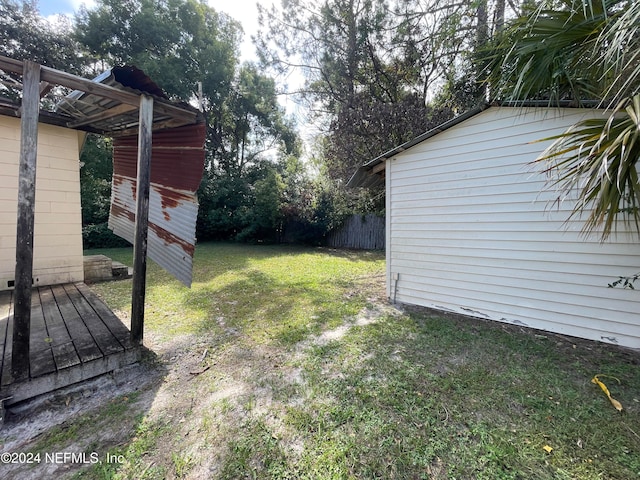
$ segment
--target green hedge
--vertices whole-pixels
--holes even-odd
[[[83,227],[82,231],[83,241],[83,249],[104,248],[113,248],[130,246],[130,243],[114,234],[108,227],[107,222],[104,223],[87,225]]]

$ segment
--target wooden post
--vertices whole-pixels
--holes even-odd
[[[136,215],[134,239],[134,256],[132,298],[131,339],[134,344],[142,344],[143,340],[145,292],[146,286],[147,244],[150,185],[150,175],[152,148],[153,98],[143,94],[140,99],[138,143],[136,201]]]
[[[23,75],[23,93],[21,113],[21,134],[18,197],[16,243],[15,287],[14,296],[14,319],[12,343],[12,364],[11,373],[14,380],[26,379],[29,375],[29,347],[33,269],[33,252],[36,182],[37,143],[39,110],[39,98],[40,65],[30,61],[25,61]]]

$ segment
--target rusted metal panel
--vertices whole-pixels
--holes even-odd
[[[191,286],[192,270],[192,260],[196,242],[195,231],[198,208],[196,193],[202,177],[204,165],[205,124],[198,124],[153,133],[149,211],[148,256],[187,286]],[[137,136],[115,138],[113,160],[114,168],[109,226],[117,235],[133,243],[135,223]]]

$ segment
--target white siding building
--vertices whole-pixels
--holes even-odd
[[[392,300],[636,348],[640,348],[640,291],[607,287],[620,276],[629,276],[640,272],[640,238],[623,226],[607,241],[601,244],[599,235],[583,236],[581,219],[567,220],[572,209],[571,200],[553,204],[558,194],[546,188],[546,178],[539,165],[530,165],[551,142],[538,140],[563,132],[569,126],[588,116],[603,115],[596,110],[498,107],[494,106],[473,111],[371,161],[357,172],[350,184],[369,184],[377,173],[384,172],[386,187],[386,224],[387,294]]]

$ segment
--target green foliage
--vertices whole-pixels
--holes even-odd
[[[305,76],[305,83],[296,94],[309,108],[320,125],[323,139],[321,161],[326,167],[326,175],[336,182],[346,183],[357,167],[396,146],[451,118],[453,107],[464,107],[484,97],[480,87],[473,86],[478,73],[460,75],[455,79],[460,84],[462,78],[467,85],[449,89],[454,97],[460,92],[474,97],[433,102],[431,96],[442,82],[452,82],[455,70],[474,70],[468,59],[477,46],[478,32],[489,32],[487,2],[453,1],[368,0],[364,1],[344,0],[289,0],[282,3],[282,10],[259,8],[265,28],[258,37],[258,49],[263,63],[281,73],[296,68]],[[505,1],[496,2],[496,18],[504,18]],[[482,11],[484,20],[474,20]]]
[[[205,104],[209,107],[217,105],[220,100],[228,95],[237,64],[236,56],[241,36],[241,26],[225,15],[215,11],[204,2],[193,0],[134,0],[127,2],[116,0],[101,0],[90,10],[82,7],[76,18],[76,38],[99,59],[110,65],[131,63],[142,69],[172,97],[187,101],[197,96],[198,82],[202,82]]]
[[[639,140],[640,114],[640,57],[638,53],[640,24],[640,3],[623,0],[609,0],[594,2],[590,0],[565,0],[560,2],[544,2],[513,22],[497,42],[489,59],[489,73],[488,77],[496,96],[521,101],[533,98],[546,99],[551,106],[563,100],[572,100],[577,105],[586,100],[599,100],[601,106],[612,108],[608,118],[580,122],[554,139],[554,143],[539,159],[551,175],[550,186],[558,190],[560,199],[577,193],[577,201],[572,216],[578,216],[586,212],[585,232],[599,231],[604,241],[615,229],[618,219],[633,225],[640,234],[640,189],[637,167],[640,156]]]
[[[247,214],[243,220],[246,226],[243,230],[239,232],[237,239],[241,241],[251,239],[260,241],[273,242],[278,240],[281,231],[282,217],[281,206],[282,196],[284,189],[284,184],[280,175],[272,168],[267,168],[264,176],[255,182],[253,190],[254,200],[252,208],[248,209]]]
[[[600,35],[613,13],[626,0],[611,0],[592,2],[588,0],[564,0],[558,3],[543,2],[535,9],[515,20],[496,41],[492,54],[488,57],[490,74],[488,78],[494,97],[512,100],[523,100],[535,98],[548,100],[550,105],[565,100],[599,100],[604,93],[608,67],[604,62],[598,61],[603,52],[599,43]]]
[[[80,176],[81,196],[83,249],[118,247],[129,246],[128,242],[115,235],[107,226],[110,206],[112,173],[112,139],[90,134],[86,138],[80,157]]]
[[[115,235],[108,227],[107,222],[84,225],[82,229],[83,245],[83,249],[110,248],[125,247],[130,245],[127,241]]]
[[[61,69],[71,73],[80,73],[88,60],[82,54],[82,50],[73,39],[72,26],[65,18],[59,18],[52,24],[39,15],[36,0],[0,0],[0,55],[20,60],[30,60],[52,68]],[[20,86],[21,76],[12,74],[6,76],[12,80],[0,84],[0,95],[18,102],[22,94]],[[53,107],[55,95],[67,92],[63,88],[57,87],[46,93],[45,101],[41,103],[43,107]],[[6,77],[3,72],[2,79]]]
[[[83,225],[99,224],[107,221],[109,213],[111,191],[112,169],[112,143],[111,139],[91,134],[87,136],[80,155],[80,166],[82,221]]]
[[[38,4],[36,0],[0,0],[0,54],[19,60],[30,60],[54,68],[62,69],[72,73],[77,73],[82,69],[83,63],[80,50],[72,38],[72,26],[65,19],[61,18],[53,25],[39,15],[38,10]]]

